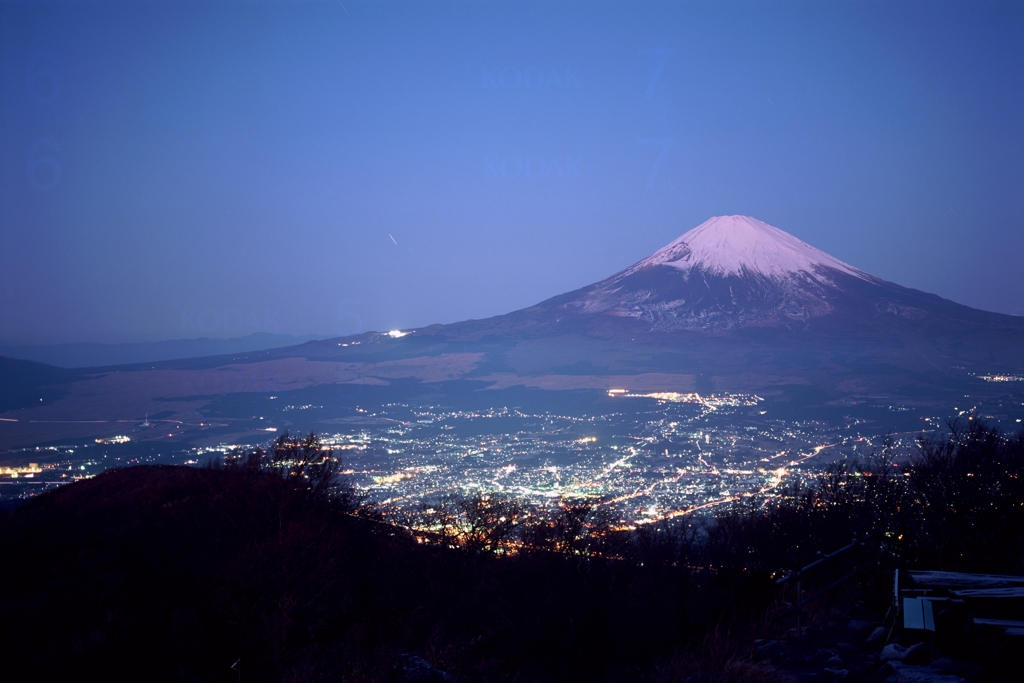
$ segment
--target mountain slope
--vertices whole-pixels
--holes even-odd
[[[549,300],[534,308],[558,315],[599,315],[635,319],[649,330],[714,332],[749,327],[784,327],[804,330],[813,319],[833,317],[833,324],[847,328],[850,323],[891,325],[893,320],[958,319],[967,324],[999,322],[1010,327],[1021,327],[1012,317],[981,312],[887,282],[840,261],[767,224],[746,216],[714,217],[643,260],[600,282]]]
[[[603,280],[521,310],[487,319],[423,328],[403,338],[373,345],[392,354],[488,349],[491,363],[481,374],[496,366],[518,375],[539,375],[580,363],[603,369],[600,374],[674,373],[717,378],[712,384],[715,389],[749,388],[777,382],[812,383],[835,395],[859,391],[888,392],[911,386],[915,394],[958,390],[972,373],[1024,371],[1024,318],[982,311],[877,278],[831,256],[774,227],[745,216],[714,217],[635,264]]]
[[[61,397],[66,393],[64,387],[80,376],[74,372],[31,361],[8,358],[0,356],[0,413],[28,406],[36,406],[42,403],[48,403]]]
[[[30,392],[8,402],[0,430],[0,447],[39,443],[58,435],[113,435],[121,421],[140,421],[146,413],[164,413],[172,423],[187,425],[222,396],[312,392],[338,385],[336,401],[352,400],[366,387],[378,387],[388,399],[522,387],[547,390],[628,388],[635,391],[801,393],[805,405],[897,404],[933,405],[942,414],[969,396],[1014,396],[1022,384],[993,384],[978,377],[992,374],[1024,375],[1024,319],[982,311],[873,277],[755,219],[733,216],[712,219],[639,262],[602,281],[504,315],[404,331],[399,334],[371,333],[263,351],[59,373],[33,368]],[[47,383],[61,400],[37,401]],[[315,401],[295,396],[296,405]]]

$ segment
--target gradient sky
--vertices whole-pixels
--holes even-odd
[[[1024,315],[1024,2],[586,3],[359,3],[339,3],[0,3],[0,343],[123,342],[270,332],[335,335],[498,315],[599,280],[633,263],[713,215],[750,214],[880,277],[984,309]]]

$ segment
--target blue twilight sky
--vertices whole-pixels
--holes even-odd
[[[332,335],[415,326],[502,314],[601,279],[645,256],[715,214],[750,214],[880,277],[988,310],[1024,314],[1024,10],[1022,2],[620,2],[347,2],[61,2],[0,3],[0,343],[121,342],[270,332]]]

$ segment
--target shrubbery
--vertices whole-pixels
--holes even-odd
[[[813,558],[815,550],[830,550],[846,544],[852,537],[870,538],[877,547],[879,561],[886,567],[914,567],[951,571],[1024,573],[1024,435],[1007,436],[979,422],[952,424],[948,437],[922,441],[918,452],[909,462],[898,465],[885,452],[862,461],[844,459],[829,466],[812,487],[790,490],[765,506],[735,508],[719,514],[705,543],[706,561],[722,567],[742,563],[752,568],[792,568]]]

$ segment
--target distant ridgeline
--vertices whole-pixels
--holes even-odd
[[[248,352],[301,344],[321,337],[313,335],[299,336],[258,332],[246,336],[226,339],[210,338],[200,338],[118,344],[74,343],[51,345],[0,345],[0,356],[28,360],[64,368],[75,368],[115,366]]]

